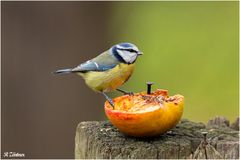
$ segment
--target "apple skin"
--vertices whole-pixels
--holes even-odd
[[[152,137],[160,135],[175,127],[181,118],[183,112],[184,104],[184,97],[181,95],[177,95],[169,97],[166,90],[159,90],[159,89],[150,95],[157,96],[162,95],[165,99],[156,109],[152,110],[147,110],[140,112],[129,112],[125,110],[113,109],[109,103],[105,101],[105,112],[108,118],[112,124],[122,132],[127,135],[135,137]],[[126,95],[118,97],[113,100],[115,104],[126,105],[131,105],[130,100],[136,96],[143,96],[147,94],[143,92],[142,93],[138,93],[133,96]],[[144,105],[157,105],[150,103],[150,104],[144,103]]]

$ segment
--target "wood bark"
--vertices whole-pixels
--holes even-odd
[[[103,159],[117,158],[120,159],[130,158],[135,159],[184,159],[188,158],[201,159],[222,159],[220,158],[229,159],[239,159],[239,131],[235,129],[239,129],[239,119],[231,125],[224,117],[216,117],[208,122],[208,124],[198,123],[183,119],[179,123],[175,128],[160,136],[152,138],[135,138],[126,136],[120,132],[108,121],[92,121],[79,123],[76,133],[75,142],[75,158],[88,159],[98,158]]]

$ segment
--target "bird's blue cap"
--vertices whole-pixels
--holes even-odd
[[[121,44],[117,44],[120,46],[126,48],[136,46],[130,43],[119,43]]]

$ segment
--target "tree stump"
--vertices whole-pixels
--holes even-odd
[[[116,158],[121,159],[129,158],[136,159],[183,159],[187,158],[202,159],[218,159],[222,158],[239,159],[239,131],[229,127],[229,124],[225,118],[221,117],[217,117],[209,121],[208,125],[206,126],[202,123],[197,123],[186,120],[181,120],[177,126],[168,132],[158,137],[152,138],[135,138],[126,136],[120,132],[108,121],[103,121],[99,122],[95,121],[83,122],[79,123],[76,133],[75,142],[75,158],[88,159],[93,159],[97,158],[102,159]]]

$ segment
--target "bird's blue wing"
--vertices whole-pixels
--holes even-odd
[[[81,64],[72,70],[74,72],[82,72],[95,71],[99,71],[99,72],[108,70],[113,68],[120,63],[109,51],[106,51],[98,56],[86,62]]]
[[[88,61],[84,63],[81,64],[72,70],[74,72],[80,72],[95,71],[105,71],[113,68],[118,64],[103,64],[96,62],[89,60],[91,61]]]

